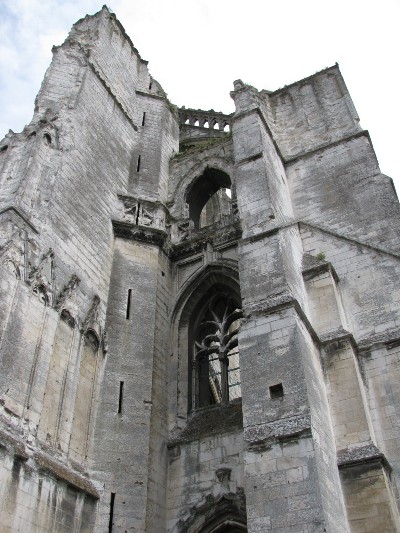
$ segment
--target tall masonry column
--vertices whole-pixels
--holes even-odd
[[[298,227],[294,220],[283,160],[269,127],[270,115],[268,100],[259,98],[256,90],[237,80],[232,96],[237,107],[233,120],[233,136],[238,204],[244,233],[239,248],[239,267],[244,316],[239,339],[241,367],[245,453],[245,485],[248,526],[250,532],[261,531],[281,532],[308,530],[339,532],[349,531],[337,465],[334,435],[329,413],[328,400],[321,367],[318,339],[306,318],[307,302],[301,268],[303,252]]]
[[[139,531],[157,532],[164,530],[166,521],[167,425],[166,349],[169,329],[168,315],[171,298],[171,279],[169,259],[166,251],[168,210],[165,206],[167,195],[170,157],[178,150],[178,123],[157,82],[150,78],[144,64],[140,83],[135,92],[136,105],[134,117],[138,125],[137,141],[132,152],[126,189],[116,193],[117,206],[112,215],[114,238],[114,252],[109,291],[106,325],[108,336],[108,351],[96,420],[93,460],[93,477],[102,485],[96,531]]]
[[[107,317],[107,326],[109,333],[109,354],[104,377],[102,394],[97,420],[95,442],[95,477],[104,483],[104,491],[100,507],[98,531],[106,531],[111,520],[115,531],[131,530],[132,526],[141,531],[156,531],[146,527],[146,506],[151,482],[148,477],[155,475],[152,469],[151,436],[154,410],[160,411],[159,401],[160,391],[160,376],[153,376],[158,357],[166,358],[155,346],[165,346],[165,339],[156,339],[157,330],[163,329],[162,320],[156,308],[158,302],[168,292],[169,272],[156,238],[163,238],[161,233],[146,231],[147,242],[143,242],[143,233],[132,231],[130,238],[126,229],[116,225],[116,238],[113,271],[110,286],[110,296]],[[164,452],[157,460],[159,469],[166,470],[163,466]],[[164,496],[156,503],[163,505]],[[164,486],[161,479],[159,490]],[[162,426],[162,415],[158,423]]]

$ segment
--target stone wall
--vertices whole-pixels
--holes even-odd
[[[32,121],[20,134],[9,133],[0,144],[0,390],[1,522],[3,530],[210,533],[215,530],[290,532],[309,531],[346,532],[399,531],[399,338],[399,205],[390,179],[381,174],[368,133],[362,129],[337,65],[277,91],[260,91],[237,80],[232,95],[237,109],[233,115],[197,110],[175,110],[115,16],[104,6],[100,12],[77,22],[64,44],[56,48],[38,96]],[[212,196],[224,194],[223,208],[199,223],[199,214]],[[229,387],[241,396],[233,399]]]

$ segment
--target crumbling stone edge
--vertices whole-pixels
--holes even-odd
[[[14,454],[15,458],[20,461],[26,462],[31,470],[43,471],[56,479],[64,482],[76,489],[85,493],[89,496],[95,499],[99,499],[99,493],[91,481],[85,476],[75,471],[68,465],[64,465],[54,458],[42,451],[33,452],[19,439],[0,429],[0,448],[5,449]]]
[[[311,415],[303,415],[301,416],[296,416],[259,425],[258,426],[248,427],[244,429],[244,439],[249,449],[263,447],[271,447],[275,442],[290,440],[301,437],[311,436]]]

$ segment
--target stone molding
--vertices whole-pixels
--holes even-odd
[[[113,229],[116,237],[143,242],[149,244],[154,244],[162,248],[163,248],[167,238],[167,234],[162,230],[146,226],[142,226],[120,221],[112,220]]]
[[[212,407],[202,408],[192,412],[188,419],[185,429],[173,431],[167,444],[169,449],[173,448],[178,445],[194,441],[209,436],[224,433],[243,431],[242,406],[241,398],[225,404],[213,405]]]
[[[57,480],[64,482],[78,490],[85,493],[92,498],[99,499],[99,493],[89,478],[73,469],[70,465],[65,465],[44,451],[38,451],[34,452],[23,442],[19,439],[0,429],[0,448],[6,449],[8,453],[12,454],[19,460],[23,462],[29,462],[29,467],[39,471],[44,471]]]
[[[339,469],[346,468],[363,464],[371,464],[371,466],[376,466],[377,462],[383,466],[390,472],[391,468],[383,453],[379,450],[375,444],[369,442],[369,444],[362,446],[342,449],[337,452],[338,464]]]
[[[244,429],[244,440],[247,444],[249,448],[260,447],[258,446],[268,447],[270,446],[275,442],[301,437],[307,437],[311,436],[311,415],[300,415],[249,427]]]
[[[13,205],[4,208],[0,210],[0,216],[5,213],[9,211],[13,211],[35,234],[39,234],[39,232],[35,227],[29,220],[27,215],[23,213],[21,209]]]

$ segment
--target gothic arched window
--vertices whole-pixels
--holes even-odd
[[[241,397],[241,387],[238,342],[238,332],[242,315],[240,304],[229,294],[222,292],[215,292],[203,303],[196,316],[193,326],[192,367],[192,405],[197,408],[227,402]]]

